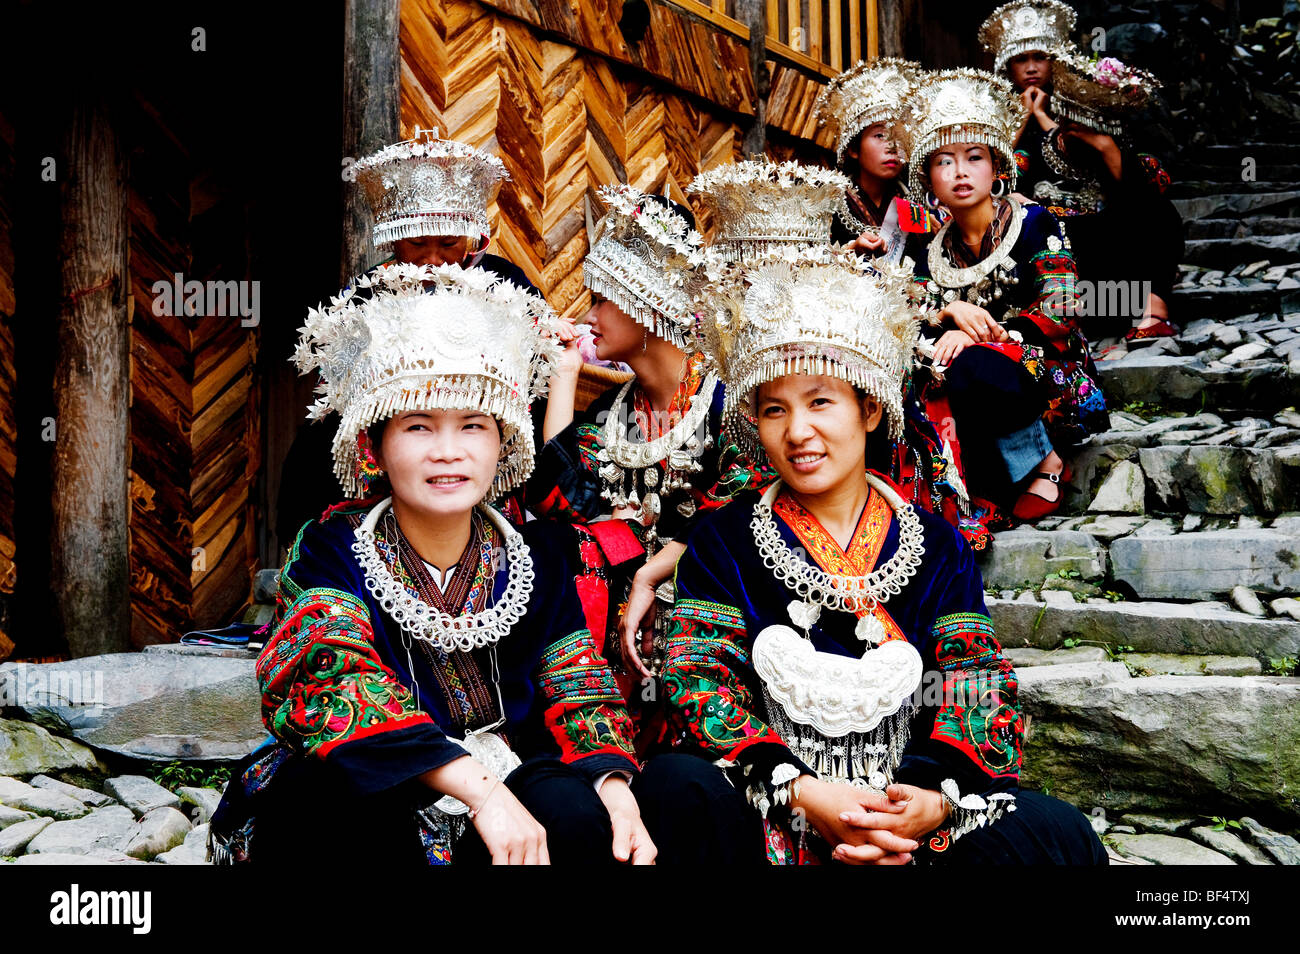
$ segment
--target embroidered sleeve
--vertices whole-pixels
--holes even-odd
[[[281,573],[273,632],[258,660],[256,670],[262,694],[262,718],[271,734],[300,754],[328,760],[339,766],[358,793],[378,792],[466,754],[464,749],[446,736],[428,714],[416,707],[411,690],[384,664],[374,649],[370,616],[363,601],[348,590],[322,585],[330,574],[328,552],[303,552],[303,538],[315,525],[309,524],[299,536]],[[340,578],[339,586],[353,582]]]
[[[528,505],[538,515],[585,523],[607,512],[607,506],[600,493],[601,487],[596,471],[594,455],[599,438],[599,427],[579,420],[574,422],[542,446],[538,454],[535,471],[526,484]]]
[[[1063,348],[1075,331],[1074,317],[1080,312],[1077,291],[1078,274],[1073,255],[1055,218],[1048,213],[1034,216],[1039,237],[1027,263],[1035,288],[1035,299],[1016,316],[1031,322],[1059,348]]]
[[[634,729],[610,666],[601,655],[591,634],[585,628],[554,642],[545,649],[538,665],[537,678],[546,703],[544,718],[561,751],[561,760],[567,763],[583,761],[583,767],[597,774],[606,774],[611,771],[637,771],[634,749]]]
[[[728,440],[723,432],[717,439],[721,444],[718,462],[719,479],[699,495],[697,502],[699,515],[724,505],[746,490],[762,490],[778,476],[770,464],[756,465],[748,460],[735,442]],[[693,519],[687,521],[687,531],[693,524]],[[684,539],[687,532],[682,532],[679,538]]]

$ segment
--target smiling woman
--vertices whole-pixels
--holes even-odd
[[[273,862],[338,857],[328,833],[342,818],[364,819],[367,859],[403,863],[651,862],[655,854],[628,784],[637,771],[628,717],[610,672],[586,627],[557,529],[538,521],[518,530],[483,502],[514,490],[533,469],[533,443],[527,403],[556,360],[555,317],[540,299],[478,268],[396,265],[356,281],[328,307],[310,314],[296,358],[302,371],[319,370],[323,397],[311,411],[341,415],[334,443],[335,474],[352,497],[385,474],[390,495],[338,506],[300,531],[280,575],[274,631],[258,663],[265,721],[275,740],[242,765],[212,823],[217,858]]]
[[[758,256],[739,271],[721,271],[708,289],[717,325],[704,336],[727,384],[726,431],[757,461],[770,463],[781,477],[760,496],[750,492],[701,520],[679,561],[664,676],[672,749],[650,760],[637,784],[650,832],[667,862],[892,864],[1006,862],[1105,863],[1105,854],[1083,815],[1068,805],[1017,789],[1023,729],[1013,673],[993,633],[972,551],[949,522],[904,502],[893,483],[867,469],[868,436],[881,429],[896,437],[903,430],[903,392],[918,324],[906,270],[873,269],[850,251],[811,250]],[[917,693],[927,673],[944,690],[937,706]]]

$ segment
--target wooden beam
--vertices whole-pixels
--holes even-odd
[[[865,0],[867,6],[868,56],[873,59],[879,56],[879,34],[877,0]]]
[[[106,102],[74,106],[63,140],[60,222],[60,308],[54,369],[55,440],[51,478],[51,592],[63,634],[73,657],[129,650],[130,646],[128,498],[129,440],[128,416],[130,332],[127,313],[127,206],[125,161]]]
[[[809,0],[809,39],[807,50],[811,58],[820,62],[823,61],[822,48],[822,0]],[[833,4],[838,0],[832,0]]]
[[[747,41],[750,33],[744,23],[725,14],[725,0],[714,0],[710,3],[705,3],[698,0],[669,0],[671,4],[696,15],[702,19],[738,37]]]
[[[776,40],[780,40],[779,31],[779,18],[780,0],[766,0],[766,36],[771,39]]]
[[[861,15],[861,0],[849,0],[850,26],[850,55],[851,63],[855,64],[862,58]]]
[[[801,0],[787,0],[788,27],[785,44],[796,51],[803,53],[807,53],[807,42],[803,25]]]
[[[829,28],[831,50],[830,65],[838,72],[844,68],[843,59],[842,34],[842,13],[841,0],[831,0],[829,7],[830,19]]]
[[[400,105],[399,0],[347,0],[345,8],[343,117],[343,154],[354,160],[400,139]],[[374,263],[376,257],[371,238],[370,212],[363,192],[352,183],[343,183],[343,229],[340,266],[340,285]]]

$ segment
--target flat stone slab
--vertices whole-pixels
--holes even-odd
[[[208,822],[218,806],[223,793],[213,788],[191,787],[179,787],[176,793],[180,798],[183,809],[195,824],[203,824]]]
[[[209,826],[204,824],[197,826],[187,834],[182,844],[159,856],[154,860],[159,863],[190,866],[212,864],[207,859],[207,843]]]
[[[1292,795],[1300,786],[1300,679],[1170,675],[1097,681],[1042,678],[1062,670],[1086,667],[1034,667],[1020,672],[1020,701],[1029,725],[1022,777],[1032,786],[1050,780],[1053,794],[1075,804],[1100,806],[1109,813],[1200,814],[1210,805],[1226,816],[1266,807],[1280,817],[1300,821],[1300,808]],[[1123,664],[1090,664],[1097,667]]]
[[[21,777],[75,770],[88,775],[103,777],[109,773],[90,748],[76,741],[53,735],[43,727],[24,721],[0,718],[0,775]],[[16,697],[6,695],[4,667],[0,665],[0,700]]]
[[[103,807],[113,803],[114,799],[106,794],[77,786],[43,775],[39,775],[32,778],[27,782],[33,787],[49,790],[73,799],[92,807]]]
[[[997,589],[1018,587],[1027,583],[1038,586],[1048,574],[1057,574],[1061,571],[1076,572],[1085,580],[1099,580],[1105,575],[1105,551],[1095,539],[1083,532],[1062,530],[1043,531],[1029,528],[1018,528],[998,533],[989,547],[978,557],[985,586]]]
[[[103,849],[121,853],[137,829],[135,818],[129,809],[119,805],[97,809],[85,816],[76,820],[56,822],[47,827],[29,843],[27,850],[29,854],[48,852],[70,854],[88,854],[94,849]]]
[[[1197,819],[1190,817],[1169,817],[1136,813],[1131,813],[1121,816],[1120,822],[1134,827],[1140,831],[1162,834],[1175,835],[1186,831],[1196,824]]]
[[[0,666],[0,675],[21,701],[19,707],[29,718],[96,748],[144,759],[225,760],[243,758],[265,739],[266,731],[261,720],[259,688],[254,674],[255,658],[217,658],[171,653],[120,653],[81,658],[66,663]]]
[[[1240,819],[1247,837],[1252,843],[1259,847],[1277,863],[1283,865],[1300,865],[1300,843],[1293,837],[1277,832],[1262,825],[1251,817],[1244,816]]]
[[[144,815],[158,808],[168,807],[177,808],[181,803],[180,798],[162,786],[143,776],[126,775],[112,778],[105,782],[105,788],[111,795],[137,815]]]
[[[1217,830],[1211,826],[1196,826],[1187,833],[1189,837],[1201,844],[1230,858],[1238,864],[1249,865],[1270,865],[1276,864],[1259,849],[1245,842],[1227,830]]]
[[[30,842],[47,827],[54,823],[53,819],[45,817],[37,817],[7,827],[0,831],[0,857],[16,856],[22,853]]]
[[[1229,515],[1248,514],[1273,514],[1296,506],[1296,491],[1286,479],[1282,460],[1273,450],[1245,447],[1198,445],[1182,446],[1145,447],[1139,451],[1139,459],[1147,480],[1147,486],[1163,511]]]
[[[1110,658],[1102,647],[1078,647],[1049,650],[1030,648],[1006,648],[1004,653],[1016,669],[1038,666],[1061,665],[1094,662],[1106,662]]]
[[[145,860],[149,860],[182,844],[192,827],[185,815],[174,808],[164,807],[152,810],[140,820],[138,829],[125,849],[127,855]]]
[[[1121,854],[1142,859],[1158,865],[1235,865],[1234,861],[1227,856],[1188,839],[1159,834],[1115,834],[1108,837]]]
[[[1262,666],[1257,658],[1240,656],[1143,653],[1129,653],[1119,657],[1128,667],[1143,670],[1152,675],[1196,675],[1249,676],[1262,674]]]
[[[986,599],[995,630],[1004,648],[1027,646],[1045,649],[1059,648],[1066,639],[1093,640],[1113,646],[1128,645],[1141,652],[1243,656],[1273,656],[1300,655],[1300,622],[1286,618],[1260,619],[1238,611],[1169,602],[1065,603],[1049,605],[1036,600],[1029,593],[1016,600]]]
[[[79,801],[58,793],[34,787],[12,778],[0,777],[0,801],[12,808],[60,820],[74,819],[86,814],[91,810]]]
[[[1295,534],[1267,528],[1200,531],[1190,534],[1163,536],[1145,536],[1140,532],[1114,541],[1109,550],[1113,578],[1127,583],[1143,599],[1211,599],[1241,584],[1260,593],[1282,594],[1300,591],[1300,538]]]
[[[0,803],[0,830],[21,822],[28,821],[37,816],[33,813],[17,809]]]

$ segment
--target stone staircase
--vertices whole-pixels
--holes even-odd
[[[1294,833],[1300,826],[1300,546],[1300,230],[1300,143],[1250,143],[1200,148],[1173,195],[1186,226],[1185,264],[1170,307],[1180,336],[1130,344],[1114,339],[1093,342],[1104,389],[1112,409],[1112,430],[1092,437],[1071,462],[1072,476],[1061,511],[1035,524],[1000,533],[981,561],[990,613],[1019,675],[1028,731],[1025,780],[1090,811],[1116,863],[1300,863],[1300,845],[1252,817]],[[1253,161],[1254,181],[1241,179],[1245,158]]]

